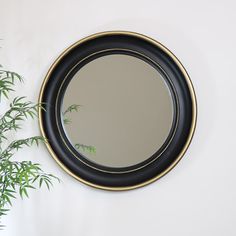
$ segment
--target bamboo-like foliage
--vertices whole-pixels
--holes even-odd
[[[79,107],[81,107],[82,106],[77,104],[73,104],[71,105],[62,113],[63,117],[63,123],[66,125],[71,124],[71,119],[68,118],[68,115],[73,112],[77,112],[79,111]],[[94,146],[82,144],[83,143],[77,143],[73,145],[77,150],[81,150],[87,152],[87,153],[96,154],[96,148]]]
[[[9,108],[4,114],[0,115],[0,218],[8,213],[9,208],[12,204],[12,199],[16,198],[18,192],[21,198],[28,197],[28,190],[45,185],[49,190],[52,185],[52,179],[60,180],[53,175],[45,173],[41,168],[40,164],[29,161],[16,161],[14,158],[14,154],[20,149],[34,145],[39,146],[39,144],[46,141],[42,136],[36,136],[12,141],[8,140],[8,136],[9,132],[16,132],[22,128],[23,122],[30,118],[37,118],[38,113],[38,109],[40,105],[27,101],[25,97],[15,97],[10,103]],[[23,82],[22,76],[14,72],[4,70],[0,67],[0,103],[3,98],[9,99],[9,93],[15,90],[13,88],[17,81]]]

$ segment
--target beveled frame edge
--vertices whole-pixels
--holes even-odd
[[[123,31],[117,30],[119,31],[109,31],[99,32],[83,38],[73,44],[65,49],[59,56],[51,66],[48,71],[43,81],[40,91],[38,103],[42,103],[42,98],[44,90],[51,73],[63,57],[72,49],[81,44],[85,42],[101,36],[118,35],[128,35],[140,38],[158,47],[166,53],[176,64],[183,74],[187,83],[191,97],[192,105],[192,119],[190,131],[186,142],[183,148],[179,154],[174,162],[166,169],[164,171],[153,178],[139,184],[130,186],[122,187],[111,187],[99,185],[92,183],[81,178],[68,169],[59,159],[48,142],[46,144],[47,149],[53,158],[62,169],[77,180],[91,187],[104,190],[115,191],[121,191],[130,190],[142,187],[152,183],[165,175],[176,166],[179,161],[181,160],[188,148],[191,142],[196,128],[197,116],[197,105],[196,94],[191,80],[186,70],[180,61],[169,49],[159,42],[145,35],[138,33],[130,31]],[[38,113],[39,111],[39,125],[42,136],[47,139],[44,131],[42,119],[42,109],[39,105]]]

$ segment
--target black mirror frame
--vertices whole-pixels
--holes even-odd
[[[49,151],[58,164],[68,173],[78,180],[90,186],[107,190],[127,190],[137,188],[151,183],[160,178],[170,171],[180,160],[186,151],[190,143],[195,130],[197,113],[196,97],[192,83],[185,69],[178,59],[165,47],[160,43],[146,36],[137,33],[124,31],[111,31],[94,34],[79,41],[68,48],[60,55],[48,71],[41,88],[39,99],[39,103],[43,104],[44,109],[39,108],[39,122],[42,135],[48,140],[47,147]],[[168,84],[171,91],[175,107],[175,117],[171,132],[168,138],[162,147],[152,156],[145,161],[137,165],[125,168],[109,168],[98,165],[87,160],[75,150],[68,140],[64,131],[61,116],[61,105],[66,87],[76,72],[88,62],[98,57],[116,53],[122,53],[138,57],[147,62],[157,69],[163,76]]]

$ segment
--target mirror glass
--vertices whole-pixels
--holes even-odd
[[[153,67],[146,62],[138,58],[129,55],[119,54],[112,54],[97,58],[87,64],[76,73],[68,85],[64,97],[62,107],[62,118],[64,125],[64,129],[68,139],[78,152],[90,161],[104,166],[117,168],[131,166],[142,162],[151,157],[165,142],[170,132],[172,126],[174,114],[174,107],[172,97],[169,88],[162,75]]]

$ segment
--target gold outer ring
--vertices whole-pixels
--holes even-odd
[[[176,56],[167,48],[159,42],[149,37],[139,33],[127,31],[104,31],[106,32],[101,32],[93,34],[78,41],[66,49],[56,60],[52,65],[47,73],[40,90],[39,103],[42,103],[42,99],[45,87],[49,79],[52,72],[57,65],[64,56],[72,49],[85,42],[102,36],[117,35],[128,35],[136,37],[146,41],[156,46],[162,50],[169,56],[171,57],[183,74],[185,78],[190,92],[192,103],[192,122],[189,134],[186,142],[182,150],[173,163],[166,169],[163,172],[151,179],[142,183],[135,185],[123,187],[111,187],[99,185],[89,182],[81,178],[70,171],[59,159],[56,155],[49,143],[46,143],[46,146],[49,152],[60,167],[70,175],[81,182],[89,186],[99,189],[115,191],[119,191],[130,190],[145,186],[159,179],[169,172],[170,170],[174,168],[179,161],[180,161],[187,150],[191,142],[193,135],[195,131],[197,118],[197,104],[196,97],[192,82],[187,72],[184,67]],[[42,110],[43,109],[39,108],[39,124],[42,135],[45,139],[46,137],[42,121]]]

